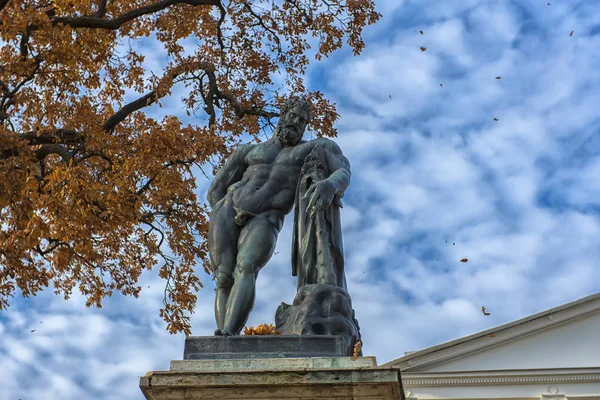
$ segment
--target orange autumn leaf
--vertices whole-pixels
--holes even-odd
[[[464,258],[459,261],[465,263],[468,262],[468,259],[466,258]]]
[[[267,324],[263,323],[259,325],[259,326],[255,328],[251,326],[249,327],[245,327],[243,333],[245,335],[278,335],[281,333],[280,332],[276,330],[275,326],[272,324]]]
[[[140,276],[156,268],[165,285],[164,307],[159,311],[169,331],[190,333],[190,319],[202,284],[197,269],[212,273],[207,253],[208,207],[197,195],[195,178],[201,167],[215,170],[245,134],[259,140],[278,116],[280,105],[292,94],[307,97],[314,110],[310,129],[319,136],[336,136],[337,108],[320,91],[308,91],[302,77],[313,55],[320,60],[347,44],[357,56],[364,47],[362,30],[382,17],[375,9],[373,0],[312,0],[308,2],[250,2],[242,0],[223,2],[191,0],[162,1],[150,0],[16,0],[0,2],[0,222],[0,310],[6,309],[13,295],[33,296],[47,287],[68,299],[75,289],[85,296],[87,305],[101,307],[104,297],[117,293],[136,297],[141,293]],[[162,69],[145,61],[149,48],[138,44],[146,38],[156,45],[151,50],[164,49]],[[272,78],[275,72],[287,75],[288,88],[278,89]],[[169,99],[175,102],[182,98],[180,107],[163,107]],[[184,49],[183,42],[196,44]]]

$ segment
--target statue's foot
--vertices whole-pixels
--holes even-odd
[[[223,332],[222,330],[222,335],[225,336],[232,336],[234,335],[230,332],[225,330]]]
[[[223,336],[223,334],[220,329],[217,328],[214,332],[214,336]]]

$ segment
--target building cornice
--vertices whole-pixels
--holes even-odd
[[[402,372],[402,380],[405,388],[428,387],[473,386],[521,385],[584,383],[600,383],[600,368],[590,368],[586,369],[572,369],[559,371],[551,370],[540,370],[535,372],[531,370],[521,371],[487,371],[464,373],[416,373]]]

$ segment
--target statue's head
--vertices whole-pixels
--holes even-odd
[[[291,97],[281,108],[281,112],[280,117],[276,131],[276,134],[280,141],[286,146],[294,146],[299,143],[312,116],[310,105],[306,99],[297,97]]]

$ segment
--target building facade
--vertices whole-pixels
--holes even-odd
[[[496,400],[600,400],[600,294],[596,294],[501,326],[405,355],[384,365],[400,367],[407,400],[425,400],[440,399],[465,400],[469,399]]]

